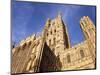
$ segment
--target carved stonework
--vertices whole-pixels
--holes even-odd
[[[57,14],[59,15],[54,19],[52,20],[48,19],[46,23],[45,27],[42,33],[39,37],[37,37],[34,35],[30,36],[24,40],[16,47],[12,49],[12,73],[26,73],[43,72],[59,71],[70,70],[88,69],[94,69],[95,67],[95,62],[96,64],[95,57],[95,42],[96,31],[95,27],[92,22],[88,16],[84,16],[80,21],[80,25],[83,31],[85,37],[85,41],[82,42],[76,45],[71,47],[70,42],[69,36],[68,34],[68,30],[65,26],[64,22],[63,22],[61,14]]]

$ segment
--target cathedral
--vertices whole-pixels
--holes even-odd
[[[88,16],[83,16],[80,20],[80,28],[82,29],[85,39],[85,40],[80,43],[73,46],[71,46],[70,42],[70,38],[68,34],[68,30],[62,18],[62,15],[60,14],[58,14],[55,18],[51,20],[52,19],[47,19],[45,26],[41,34],[42,35],[37,36],[34,34],[21,41],[20,44],[12,49],[12,54],[11,59],[12,57],[11,64],[11,70],[12,74],[23,73],[34,73],[51,72],[66,71],[70,71],[70,70],[74,71],[75,70],[83,70],[92,69],[96,69],[96,31],[95,26],[91,20]]]

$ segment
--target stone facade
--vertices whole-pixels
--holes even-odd
[[[95,57],[96,51],[96,47],[95,45],[96,41],[95,39],[96,35],[96,31],[95,27],[93,23],[88,16],[84,16],[80,21],[80,26],[83,31],[85,39],[86,40],[74,46],[71,46],[70,43],[70,39],[69,37],[67,28],[65,26],[64,22],[63,22],[61,14],[57,14],[59,15],[54,19],[52,20],[48,19],[46,23],[43,31],[41,35],[37,37],[36,36],[36,35],[29,36],[29,37],[22,41],[20,43],[18,46],[12,49],[12,73],[27,73],[44,72],[62,71],[68,70],[72,70],[89,69],[95,69],[96,67],[96,55]]]

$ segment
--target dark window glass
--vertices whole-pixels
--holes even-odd
[[[48,27],[50,27],[50,24],[48,24]]]
[[[25,43],[22,48],[24,50],[26,47],[26,43]]]
[[[48,37],[48,32],[47,35]]]
[[[70,63],[71,62],[70,55],[67,55],[67,62]]]
[[[29,46],[30,46],[32,42],[30,41],[28,45]]]
[[[52,30],[51,33],[52,35]]]
[[[83,50],[80,50],[80,54],[82,58],[85,56]]]

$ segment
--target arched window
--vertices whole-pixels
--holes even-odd
[[[53,38],[54,46],[56,44],[56,40],[57,39]]]
[[[84,32],[86,36],[86,38],[89,38],[89,36],[87,32],[85,30]]]
[[[50,24],[48,24],[48,27],[50,27]]]
[[[70,63],[71,61],[69,53],[67,56],[67,62]]]
[[[48,37],[48,32],[47,35]]]
[[[51,33],[52,35],[52,30]]]
[[[49,41],[49,47],[51,44],[51,38]]]
[[[85,26],[83,22],[81,22],[81,23],[83,27],[84,29],[85,27]]]
[[[26,43],[22,46],[22,50],[24,50],[25,49],[27,44]]]
[[[31,46],[32,42],[30,41],[28,44],[28,46]]]
[[[84,54],[83,50],[80,50],[81,59],[82,57],[83,59],[85,55]]]
[[[56,33],[56,29],[54,29],[54,33]]]

